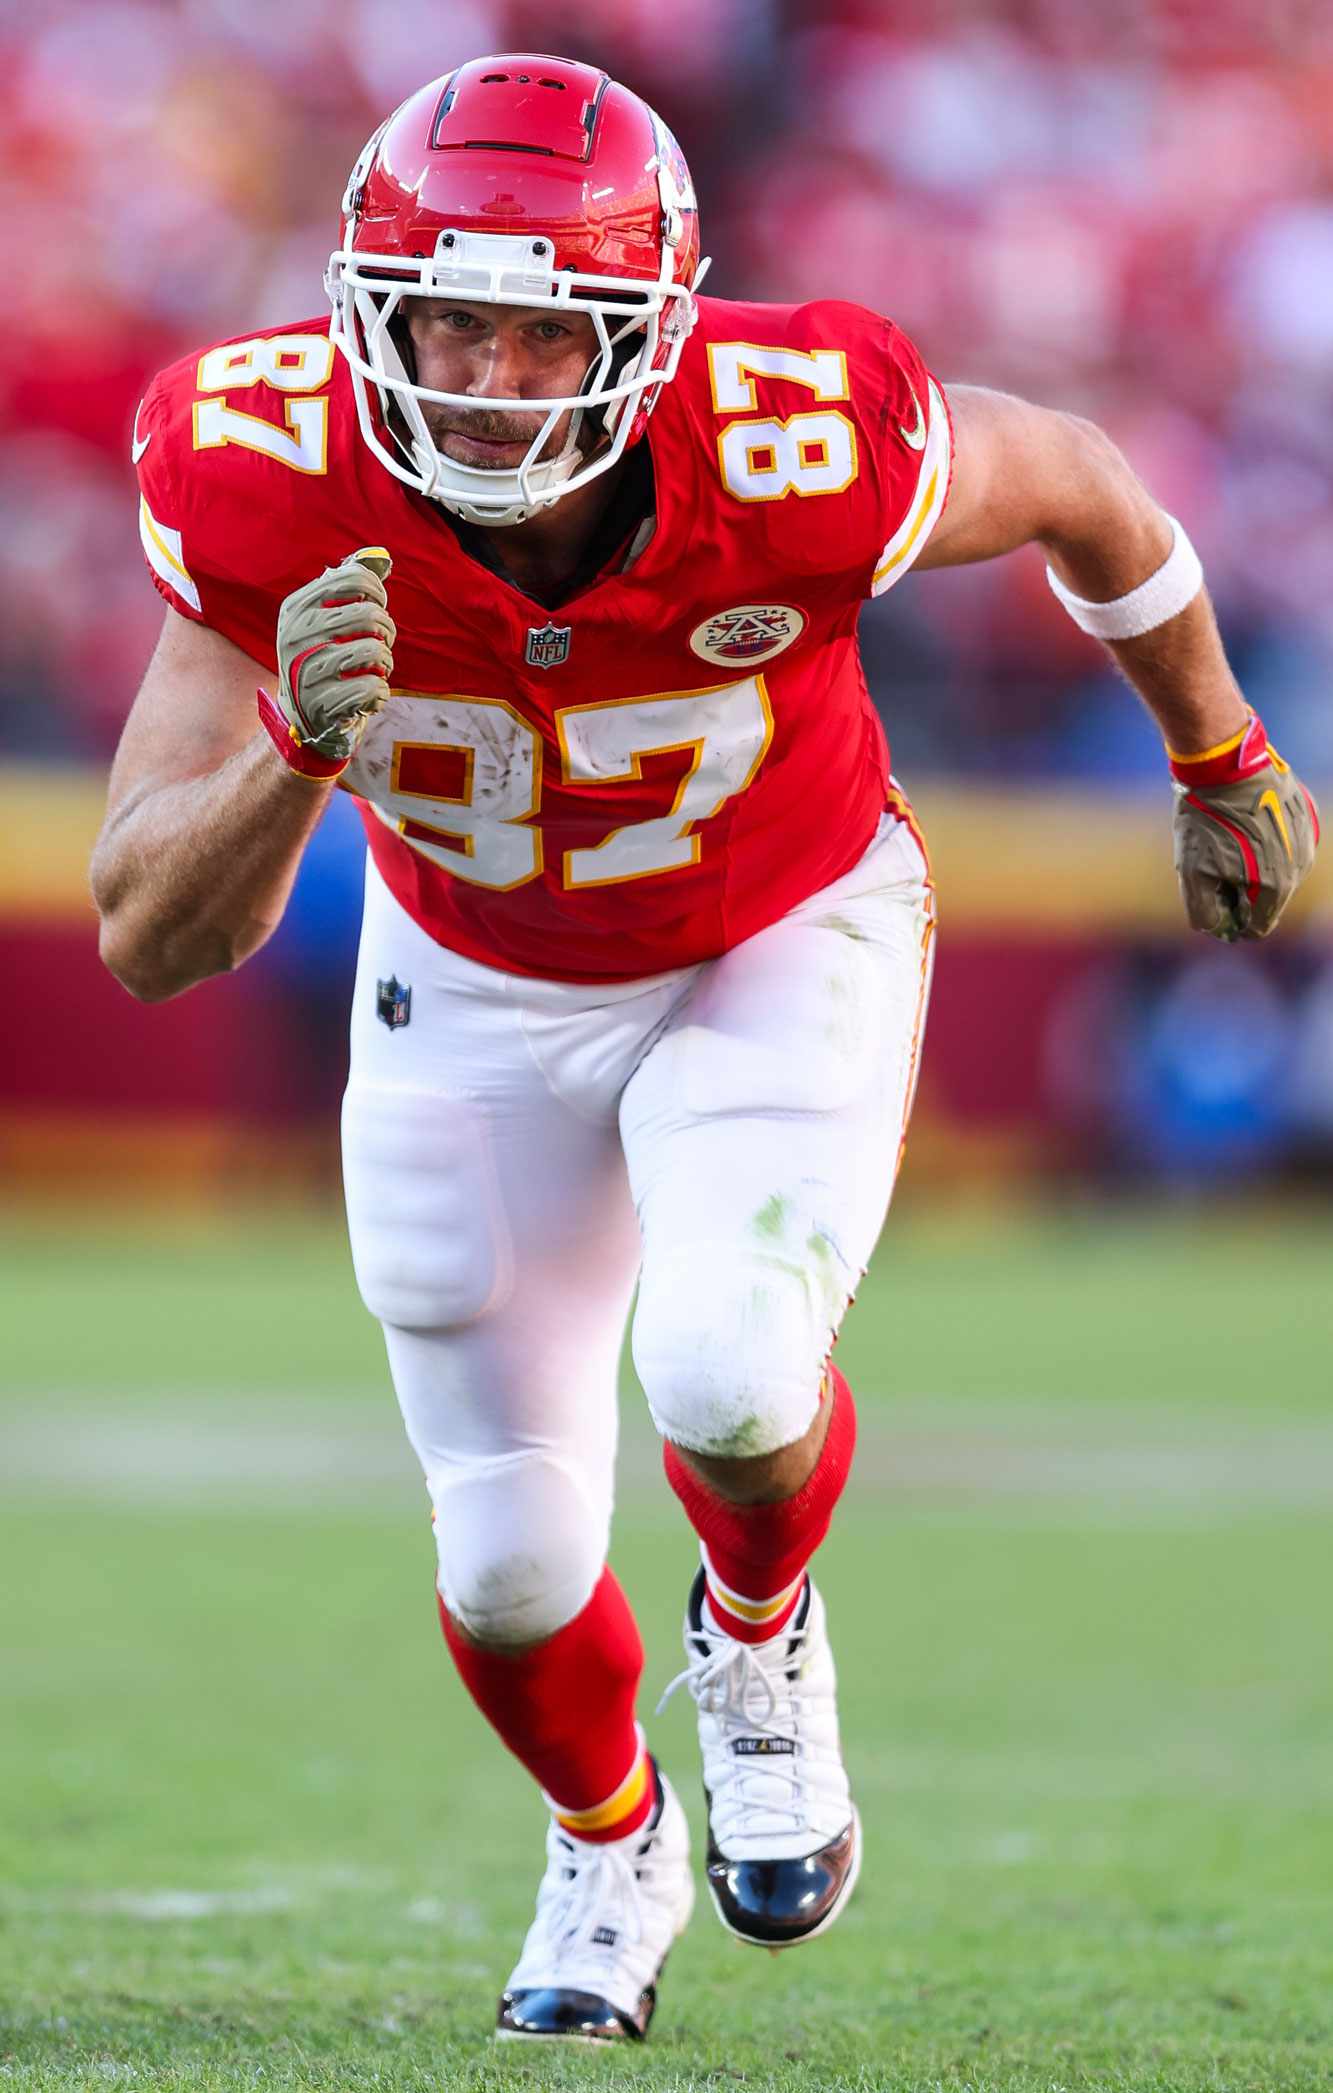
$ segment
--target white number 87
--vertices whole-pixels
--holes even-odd
[[[299,334],[264,338],[213,348],[199,360],[196,383],[201,396],[193,407],[193,443],[196,451],[237,444],[303,473],[322,474],[327,470],[328,400],[317,396],[331,379],[335,350],[327,336]],[[206,396],[263,385],[284,395],[284,429],[267,419],[231,407],[223,399]]]
[[[347,783],[414,849],[468,883],[504,892],[536,878],[543,871],[545,843],[537,817],[542,797],[541,742],[533,726],[503,701],[396,692],[371,723],[347,772]],[[762,676],[706,690],[572,706],[558,711],[555,724],[567,784],[641,780],[645,757],[688,750],[691,759],[667,813],[616,827],[597,844],[565,851],[560,880],[566,891],[616,883],[689,867],[699,861],[703,844],[695,829],[753,781],[772,739],[773,720]]]
[[[806,387],[820,403],[850,398],[846,354],[832,349],[805,351],[740,342],[709,344],[710,383],[716,412],[750,409],[745,419],[730,420],[718,436],[719,465],[725,486],[738,500],[778,501],[793,493],[802,497],[841,492],[853,482],[859,469],[856,432],[848,417],[832,408],[797,413],[785,418],[754,416],[757,405],[756,374]]]

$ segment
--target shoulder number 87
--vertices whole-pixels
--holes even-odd
[[[756,376],[766,376],[808,388],[820,403],[850,399],[846,355],[832,349],[808,351],[735,342],[710,344],[708,354],[713,403],[718,414],[747,410],[746,417],[729,420],[717,439],[722,482],[738,500],[778,501],[793,493],[802,497],[841,492],[856,478],[858,464],[856,433],[850,418],[832,408],[800,412],[784,418],[757,416]]]
[[[199,361],[196,383],[201,396],[193,407],[193,443],[195,451],[237,444],[306,474],[323,474],[327,469],[328,399],[317,397],[332,377],[335,349],[326,335],[298,334],[255,339],[211,349]],[[285,429],[268,419],[233,408],[224,399],[208,396],[262,386],[283,394]]]

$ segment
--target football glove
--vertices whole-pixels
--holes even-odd
[[[385,584],[392,562],[383,548],[368,546],[289,594],[280,607],[277,626],[278,689],[276,699],[263,690],[258,693],[261,719],[288,766],[310,777],[336,777],[351,759],[368,719],[388,700],[396,627],[388,612]]]
[[[1175,791],[1174,862],[1190,926],[1225,941],[1266,937],[1274,930],[1288,902],[1311,868],[1320,834],[1318,811],[1312,796],[1270,744],[1259,716],[1252,714],[1246,727],[1229,741],[1198,756],[1169,756]]]

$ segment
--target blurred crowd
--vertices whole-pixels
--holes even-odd
[[[1278,741],[1315,779],[1333,773],[1333,210],[1333,11],[1324,0],[1125,0],[1114,10],[1063,0],[578,0],[55,0],[37,14],[0,5],[0,195],[10,235],[5,355],[0,361],[0,515],[10,579],[0,641],[0,755],[100,763],[113,745],[161,614],[139,560],[127,444],[134,408],[150,372],[193,344],[322,312],[321,278],[347,168],[378,118],[422,80],[490,47],[543,48],[604,63],[662,109],[695,169],[714,293],[774,299],[844,295],[893,313],[943,378],[1007,386],[1102,421],[1199,545],[1239,673]],[[1161,752],[1133,704],[1048,596],[1038,557],[911,582],[866,614],[866,660],[903,770],[1156,782]]]

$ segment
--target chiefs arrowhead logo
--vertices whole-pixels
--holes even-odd
[[[721,611],[698,625],[690,636],[690,648],[701,658],[723,666],[750,666],[772,658],[795,642],[806,627],[805,614],[794,606],[746,604]]]

